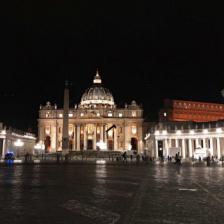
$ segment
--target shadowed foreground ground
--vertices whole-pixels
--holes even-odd
[[[90,223],[177,223],[201,223],[205,224],[218,223],[223,223],[224,217],[224,194],[223,190],[224,182],[224,167],[179,167],[173,164],[167,165],[105,165],[84,165],[26,165],[7,167],[0,167],[0,217],[1,223],[30,223],[34,224],[39,223],[43,224]]]

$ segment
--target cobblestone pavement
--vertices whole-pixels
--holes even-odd
[[[166,223],[170,224],[181,223],[203,224],[224,223],[224,194],[223,190],[224,182],[224,167],[205,167],[177,166],[173,164],[166,165],[154,164],[142,165],[38,165],[34,166],[30,165],[25,166],[0,167],[0,217],[1,223],[11,223],[9,224],[25,223],[58,224],[83,223],[87,224],[92,223],[115,223],[119,224],[128,223]]]

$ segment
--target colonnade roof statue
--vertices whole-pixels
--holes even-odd
[[[86,89],[83,95],[82,96],[81,101],[79,106],[82,108],[96,108],[101,107],[108,108],[114,108],[115,106],[113,95],[111,93],[108,89],[102,86],[102,81],[100,76],[98,70],[97,70],[96,74],[93,80],[93,84],[90,88]]]

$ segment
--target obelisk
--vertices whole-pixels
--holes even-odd
[[[64,97],[63,114],[63,128],[62,145],[62,152],[67,153],[69,150],[69,135],[68,131],[69,123],[69,92],[68,81],[65,81]]]

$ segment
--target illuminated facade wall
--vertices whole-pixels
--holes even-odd
[[[166,157],[168,156],[172,156],[176,153],[179,152],[183,159],[188,159],[192,158],[195,154],[196,150],[203,149],[206,153],[206,154],[214,157],[218,159],[222,158],[224,155],[224,121],[218,122],[201,123],[185,122],[163,122],[156,124],[151,125],[151,129],[146,136],[146,147],[150,152],[151,156],[158,158],[162,156]]]
[[[92,109],[84,108],[70,108],[69,117],[69,126],[70,150],[78,150],[97,149],[97,145],[101,142],[106,144],[108,150],[117,150],[121,151],[132,148],[131,146],[141,151],[143,147],[142,137],[143,111],[139,106],[134,103],[131,105],[127,105],[126,108],[121,109],[115,108],[105,108]],[[38,129],[38,135],[41,142],[50,145],[46,146],[46,151],[51,152],[60,151],[62,146],[63,109],[57,109],[48,103],[48,104],[39,110]],[[116,127],[107,132],[105,131],[115,125]],[[46,143],[46,138],[49,137],[49,142]]]
[[[164,103],[164,108],[160,110],[159,115],[159,120],[162,121],[186,121],[203,122],[216,121],[220,120],[224,120],[224,104],[207,103],[203,102],[186,101],[178,100],[165,100]]]
[[[0,158],[4,158],[4,155],[9,151],[14,153],[16,157],[23,156],[27,153],[33,154],[34,152],[34,148],[36,140],[36,138],[33,134],[29,133],[22,132],[17,130],[7,129],[2,126],[4,125],[0,125]]]
[[[143,150],[143,109],[134,101],[129,105],[125,105],[124,108],[117,108],[112,95],[108,89],[103,87],[102,84],[101,78],[97,72],[93,80],[92,86],[86,90],[82,96],[80,104],[75,106],[69,110],[69,150],[73,151],[76,150],[104,150],[102,149],[121,151],[131,149],[141,151]],[[63,115],[63,109],[57,109],[57,105],[53,106],[48,102],[45,106],[41,106],[39,111],[38,128],[38,135],[40,143],[45,145],[46,152],[54,152],[62,150]]]

